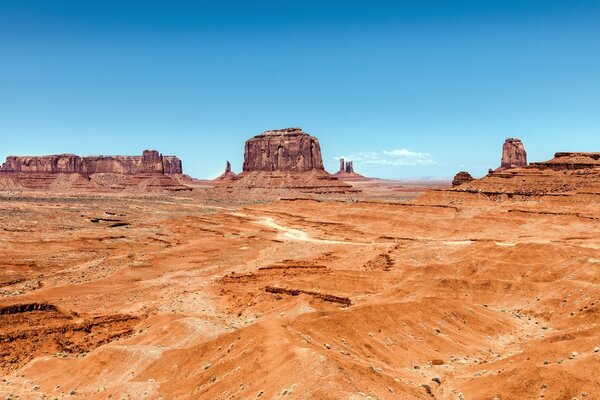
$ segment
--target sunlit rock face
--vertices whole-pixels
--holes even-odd
[[[324,170],[322,156],[319,142],[317,138],[310,135],[298,128],[288,128],[284,129],[274,130],[267,131],[248,140],[245,145],[245,151],[243,169],[244,172],[260,171],[288,171],[297,172],[315,170]]]

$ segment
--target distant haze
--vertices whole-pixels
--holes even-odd
[[[503,141],[507,137],[522,138],[530,161],[547,160],[557,151],[600,151],[600,1],[311,1],[29,1],[0,1],[0,156],[67,153],[139,155],[146,148],[182,158],[184,172],[196,177],[212,178],[224,171],[226,159],[237,173],[241,170],[245,140],[265,130],[297,126],[320,139],[326,170],[337,172],[340,156],[353,161],[356,173],[387,178],[450,177],[461,169],[479,175],[499,166]]]

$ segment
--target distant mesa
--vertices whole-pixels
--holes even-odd
[[[518,139],[509,138],[504,142],[503,149],[501,167],[495,170],[490,170],[487,176],[480,179],[467,179],[471,176],[463,172],[456,175],[453,184],[453,191],[474,193],[490,198],[515,198],[535,196],[547,196],[583,194],[590,196],[600,195],[600,153],[594,152],[557,152],[551,160],[540,162],[527,163],[527,156],[522,142]]]
[[[268,130],[247,140],[245,144],[243,171],[232,179],[226,179],[221,187],[240,188],[273,189],[296,189],[302,191],[314,193],[345,192],[356,191],[349,185],[339,180],[325,171],[323,164],[321,149],[317,138],[308,134],[300,128],[287,128],[275,130]]]
[[[174,156],[164,156],[155,150],[145,150],[141,156],[94,156],[82,157],[72,154],[67,154],[40,156],[9,156],[0,168],[0,189],[77,189],[110,190],[171,191],[188,190],[188,187],[180,183],[183,176],[182,163],[180,159]]]
[[[546,169],[550,169],[562,171],[567,170],[582,170],[596,168],[600,168],[600,153],[596,152],[556,152],[553,159],[543,162],[532,163],[529,165],[539,168]]]
[[[462,184],[467,183],[474,180],[474,179],[471,175],[471,174],[465,171],[461,171],[455,175],[452,182],[452,186],[454,187],[462,185]]]
[[[519,167],[524,167],[528,165],[527,160],[527,154],[525,150],[524,146],[521,140],[516,138],[507,138],[503,145],[502,155],[500,168],[503,169]]]
[[[110,173],[130,175],[141,173],[176,174],[182,174],[182,161],[174,156],[164,156],[155,150],[144,150],[142,156],[94,156],[82,157],[72,154],[66,154],[42,156],[9,156],[0,168],[0,172],[52,173],[78,173],[83,174]]]

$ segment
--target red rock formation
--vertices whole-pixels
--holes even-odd
[[[571,170],[595,168],[600,167],[600,153],[586,152],[559,152],[555,154],[553,159],[543,162],[532,163],[529,165],[541,168],[548,168],[556,170]]]
[[[142,156],[100,156],[80,157],[76,155],[67,154],[33,157],[21,157],[9,156],[0,168],[0,189],[69,190],[101,190],[166,191],[190,190],[176,177],[182,176],[181,162],[177,157],[171,156],[164,157],[155,150],[145,150]]]
[[[243,172],[260,171],[295,171],[324,170],[320,146],[317,138],[313,137],[304,132],[299,128],[288,128],[284,129],[267,131],[248,140],[245,146],[245,154],[243,168]]]
[[[347,161],[345,167],[345,172],[351,174],[349,173],[354,173],[353,166],[353,161]]]
[[[267,131],[248,140],[245,145],[243,172],[232,179],[225,180],[219,187],[227,188],[278,189],[291,189],[309,193],[342,193],[356,191],[349,185],[339,180],[324,170],[320,146],[317,138],[309,135],[298,128],[288,128],[284,129]]]
[[[0,168],[0,172],[52,173],[78,173],[82,174],[111,173],[131,175],[141,173],[157,173],[182,174],[182,163],[176,156],[163,156],[153,150],[145,150],[142,156],[96,156],[82,157],[71,154],[66,154],[43,156],[9,156]]]
[[[226,168],[223,174],[222,174],[218,177],[214,179],[216,180],[223,180],[232,179],[236,177],[237,175],[232,171],[230,162],[228,160],[226,163]]]
[[[525,167],[500,168],[491,172],[483,178],[464,183],[453,190],[461,192],[470,192],[484,195],[489,198],[525,196],[542,196],[549,195],[583,193],[590,195],[600,195],[600,153],[566,152],[555,153],[555,158],[547,161],[532,163]]]
[[[368,178],[355,172],[353,168],[353,161],[345,161],[342,157],[340,160],[340,170],[333,175],[341,180],[346,181],[365,181],[376,180],[373,178]]]
[[[522,167],[527,166],[527,154],[525,150],[524,146],[520,139],[512,138],[507,138],[503,146],[501,164],[500,168],[504,169],[507,168]]]
[[[463,184],[471,181],[475,179],[467,172],[465,171],[459,171],[454,177],[452,183],[453,187],[459,186]]]

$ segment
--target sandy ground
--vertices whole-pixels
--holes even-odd
[[[406,193],[398,193],[398,201],[389,201],[393,188],[359,198],[331,200],[230,201],[210,199],[205,193],[172,195],[69,195],[34,193],[0,194],[0,392],[6,399],[84,398],[93,399],[478,399],[600,399],[600,208],[597,203],[535,199],[499,202],[432,195],[407,202]]]

